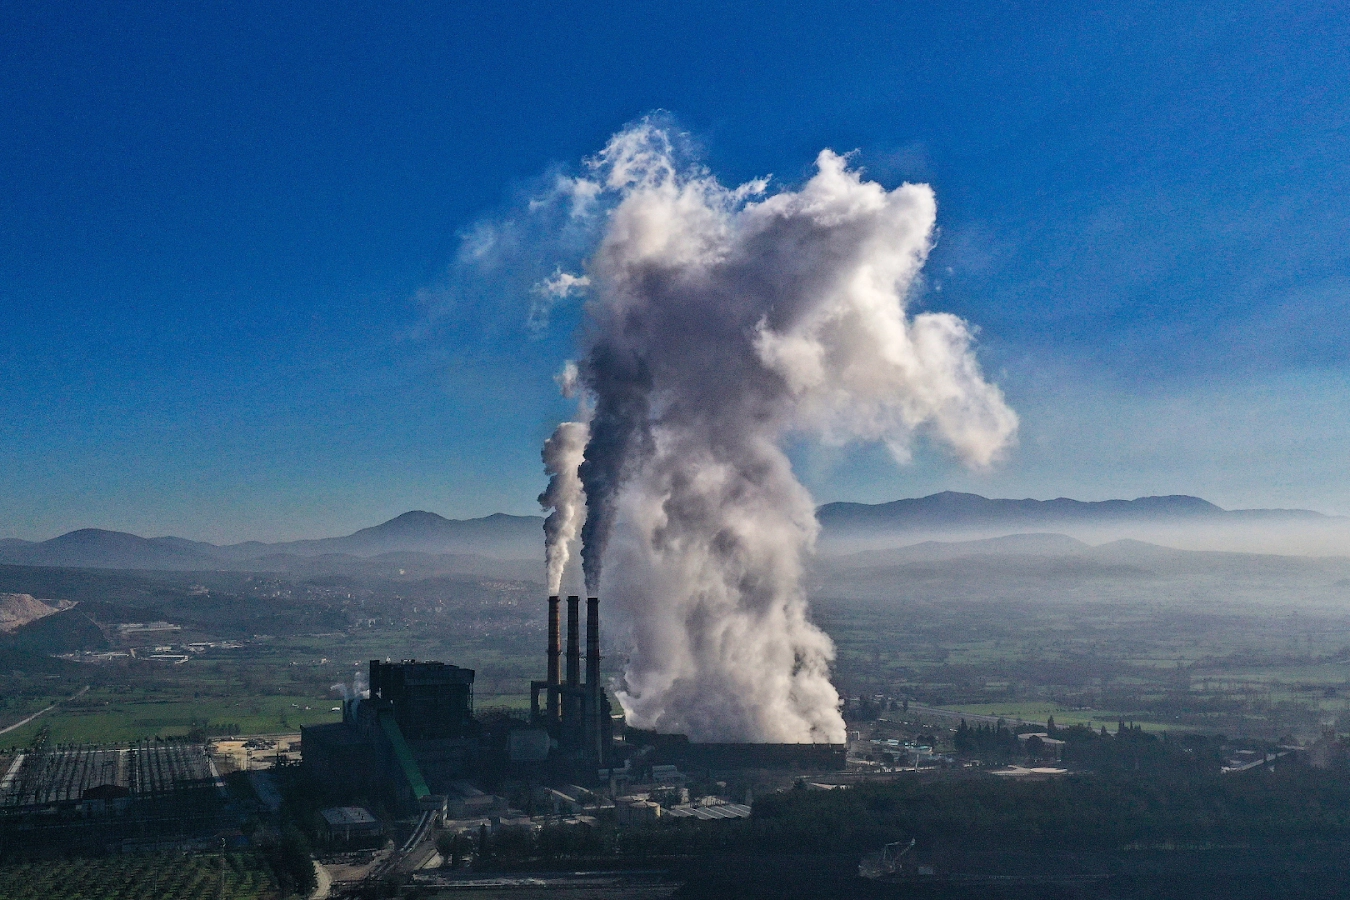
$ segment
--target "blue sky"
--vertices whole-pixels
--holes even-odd
[[[43,538],[83,525],[226,541],[344,533],[415,507],[455,516],[534,511],[543,480],[537,448],[566,408],[551,379],[572,348],[575,310],[563,310],[543,336],[529,333],[524,274],[466,286],[454,266],[465,234],[509,215],[554,172],[574,167],[628,121],[663,108],[701,144],[707,165],[729,184],[768,174],[784,185],[802,181],[821,147],[845,151],[883,184],[926,180],[938,192],[940,237],[914,308],[952,310],[980,326],[980,359],[1022,417],[1021,445],[999,469],[976,475],[921,447],[912,466],[896,467],[878,447],[795,448],[796,467],[818,499],[886,500],[951,488],[999,496],[1100,498],[1188,492],[1231,506],[1301,506],[1350,515],[1350,149],[1350,15],[1338,4],[951,3],[677,4],[80,4],[8,3],[0,11],[0,408],[0,536]]]

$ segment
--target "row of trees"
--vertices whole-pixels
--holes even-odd
[[[962,719],[954,736],[954,748],[958,756],[978,758],[990,762],[1004,762],[1023,755],[1018,736],[1001,720],[995,725],[981,724],[971,727]]]

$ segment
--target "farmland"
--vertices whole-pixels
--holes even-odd
[[[884,695],[980,714],[1041,721],[1052,714],[1058,723],[1113,724],[1122,717],[1155,730],[1190,730],[1265,737],[1316,737],[1323,726],[1350,724],[1350,595],[1345,560],[1298,560],[1227,555],[1142,551],[1125,566],[1116,558],[1094,568],[1091,549],[1068,561],[1057,557],[992,555],[878,567],[833,563],[818,570],[812,612],[837,645],[836,684],[853,696]]]
[[[85,858],[0,865],[0,900],[134,900],[151,897],[161,900],[185,900],[204,897],[223,897],[229,900],[279,900],[280,896],[276,880],[263,858],[257,853],[227,853],[223,858],[218,854],[192,854],[168,853]]]
[[[835,681],[844,696],[883,695],[977,714],[1096,725],[1124,718],[1154,730],[1195,730],[1266,738],[1311,737],[1350,715],[1350,569],[1344,561],[1183,553],[1139,546],[1074,549],[1075,556],[986,554],[922,559],[923,548],[905,550],[905,564],[826,557],[818,562],[809,580],[813,616],[837,645]],[[0,737],[0,749],[26,746],[43,727],[56,743],[123,744],[163,737],[282,733],[335,718],[339,684],[349,684],[370,658],[440,659],[476,669],[476,705],[523,706],[527,681],[542,673],[542,587],[529,581],[461,575],[289,575],[230,572],[117,572],[0,566],[0,589],[77,601],[78,607],[34,623],[32,638],[0,644],[0,729],[88,685],[89,692]],[[611,675],[623,665],[619,648],[605,648]]]

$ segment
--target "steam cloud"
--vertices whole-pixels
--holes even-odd
[[[585,500],[579,471],[589,434],[588,424],[584,421],[567,421],[559,424],[553,434],[544,444],[542,455],[546,473],[550,476],[548,487],[539,498],[540,506],[549,511],[544,523],[547,579],[550,596],[559,594],[565,570],[571,555],[571,549],[586,515]]]
[[[339,692],[344,701],[364,699],[369,699],[369,688],[365,672],[359,668],[354,673],[352,685],[350,687],[344,683],[338,683],[331,686],[330,690]]]
[[[587,589],[596,593],[606,564],[605,598],[619,614],[629,657],[617,695],[631,724],[681,732],[702,740],[843,741],[845,732],[829,670],[835,652],[829,637],[810,622],[800,576],[817,534],[813,499],[795,477],[781,445],[791,434],[811,434],[829,442],[882,441],[901,462],[920,433],[947,445],[970,466],[987,466],[1013,441],[1018,421],[997,387],[985,381],[971,347],[971,329],[961,318],[941,313],[906,314],[905,301],[931,247],[937,205],[929,186],[907,184],[887,192],[828,149],[818,155],[815,175],[799,189],[768,193],[766,180],[727,189],[702,167],[685,161],[679,134],[647,119],[617,134],[589,165],[589,176],[565,182],[582,214],[597,216],[601,235],[584,275],[567,282],[588,292],[585,354],[578,372],[593,405],[584,456],[571,479],[580,423],[564,423],[543,451],[553,480],[541,501],[550,507],[549,578],[555,592],[583,486],[587,509],[581,540]]]

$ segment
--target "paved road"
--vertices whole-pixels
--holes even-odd
[[[64,700],[60,700],[18,722],[4,728],[0,730],[0,735],[4,734],[22,727],[42,715],[60,705]],[[86,686],[71,697],[66,699],[72,700],[81,696],[89,690],[91,686]]]

